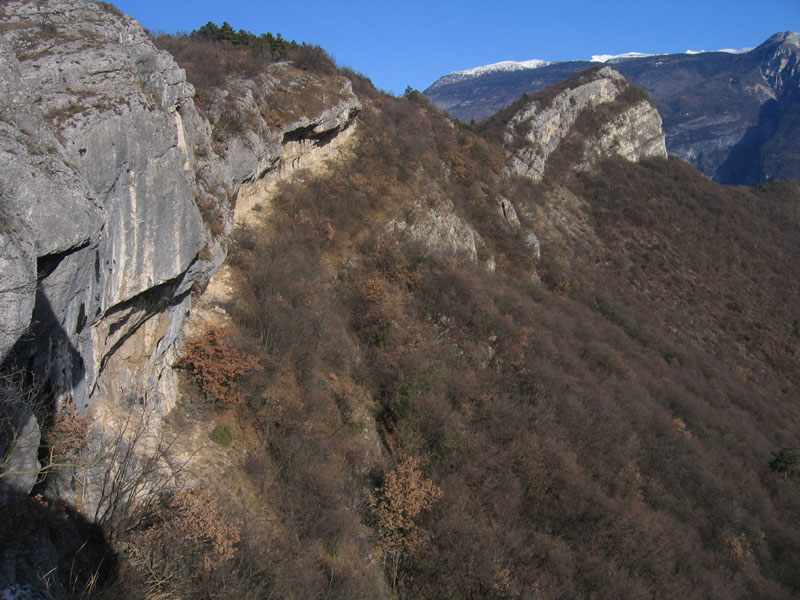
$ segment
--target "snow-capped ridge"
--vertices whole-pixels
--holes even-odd
[[[652,53],[629,52],[625,53],[613,55],[608,54],[594,55],[590,58],[590,62],[603,63],[613,63],[632,58],[640,58],[658,56],[665,56],[676,53]],[[711,51],[703,50],[686,50],[683,54],[690,55],[702,54],[712,52],[720,52],[736,54],[740,54],[748,52],[754,48],[751,47],[740,49],[732,49],[728,48]]]
[[[498,71],[511,71],[538,68],[552,64],[552,62],[536,59],[522,61],[503,61],[491,64],[454,72],[450,74],[452,75],[478,76],[489,72]]]
[[[720,52],[734,54],[741,54],[746,53],[754,49],[753,47],[748,47],[741,49],[733,49],[729,48],[721,49],[713,51],[699,50],[686,50],[685,53],[690,55],[707,53],[710,52]]]
[[[441,78],[435,85],[454,83],[481,76],[489,73],[503,71],[515,71],[540,68],[552,64],[553,62],[536,59],[522,61],[504,61],[453,72]]]
[[[589,62],[597,62],[601,63],[614,62],[625,59],[634,58],[641,58],[655,56],[654,54],[635,52],[629,52],[621,54],[613,55],[606,54],[596,55],[592,55]]]

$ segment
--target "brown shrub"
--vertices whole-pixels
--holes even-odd
[[[226,331],[218,327],[209,327],[203,335],[188,339],[185,345],[185,353],[176,363],[176,367],[187,371],[206,401],[214,404],[233,405],[239,404],[243,399],[241,390],[235,385],[238,379],[253,370],[258,370],[262,368],[256,356],[245,353],[232,346]]]
[[[235,555],[240,536],[240,528],[226,521],[222,514],[215,496],[206,490],[182,490],[171,495],[160,505],[152,508],[148,516],[148,524],[140,530],[131,534],[124,546],[131,557],[134,565],[146,574],[151,591],[163,594],[175,593],[195,595],[208,584],[209,576],[218,570],[228,572],[227,565]]]

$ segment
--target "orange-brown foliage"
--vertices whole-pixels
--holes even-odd
[[[193,338],[187,339],[183,356],[177,361],[176,366],[187,371],[207,401],[215,404],[234,405],[242,401],[242,393],[236,384],[238,379],[253,370],[258,370],[262,368],[256,356],[241,351],[231,345],[228,335],[224,329],[212,326],[208,328],[204,334]]]
[[[430,508],[436,500],[441,497],[442,491],[435,483],[423,476],[418,458],[412,457],[406,459],[386,475],[375,502],[378,525],[383,535],[377,547],[387,552],[405,551],[416,552],[423,541],[418,528],[417,517],[423,511]]]

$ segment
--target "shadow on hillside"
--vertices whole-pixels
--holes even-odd
[[[32,594],[9,597],[99,598],[104,587],[110,587],[119,580],[119,562],[98,525],[90,523],[71,507],[64,503],[48,501],[38,495],[16,499],[2,507],[4,515],[0,522],[0,597],[6,597],[3,593],[16,586],[17,590],[30,590]]]
[[[63,501],[46,499],[36,492],[41,488],[46,492],[46,482],[40,482],[29,492],[37,480],[36,449],[40,442],[38,432],[30,433],[30,455],[11,460],[10,468],[32,470],[0,478],[0,591],[0,598],[98,598],[102,588],[118,579],[118,560],[99,526],[88,521],[73,507]],[[2,393],[0,404],[0,460],[19,440],[20,430],[33,415],[43,433],[52,427],[56,401],[61,398],[68,400],[83,386],[86,372],[83,359],[59,320],[40,282],[54,272],[63,255],[40,258],[37,268],[40,281],[36,291],[36,300],[29,328],[17,341],[0,370]],[[76,334],[86,323],[82,306],[75,324]],[[44,465],[48,459],[48,448],[39,447],[39,460]]]
[[[66,253],[39,257],[37,267],[38,281],[34,307],[29,328],[17,341],[7,356],[0,372],[4,374],[12,373],[21,380],[17,382],[23,389],[34,387],[38,396],[47,402],[44,413],[52,413],[53,403],[59,397],[83,397],[79,390],[84,386],[86,370],[83,358],[71,340],[69,334],[62,325],[59,316],[55,313],[42,282],[56,270]],[[88,321],[82,304],[75,323],[75,335],[79,334]],[[81,412],[84,406],[75,406]]]
[[[757,124],[749,128],[739,142],[733,146],[726,160],[717,170],[713,179],[731,185],[753,185],[757,183],[763,183],[765,179],[761,157],[761,152],[764,145],[776,132],[781,112],[780,102],[773,99],[763,104],[759,112],[759,118]]]

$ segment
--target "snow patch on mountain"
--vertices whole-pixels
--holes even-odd
[[[623,59],[636,58],[641,58],[655,56],[655,54],[642,53],[638,52],[628,52],[622,54],[612,55],[606,54],[598,55],[594,55],[590,58],[590,62],[606,63],[609,62],[613,63]]]
[[[657,56],[665,56],[671,53],[651,53],[627,52],[627,53],[612,55],[608,54],[594,55],[591,57],[590,62],[603,63],[615,63],[625,59],[638,58]],[[721,49],[713,51],[699,50],[686,50],[684,54],[690,55],[701,54],[711,52],[719,52],[739,54],[748,52],[754,48],[751,47],[741,49]]]
[[[435,85],[454,83],[478,77],[489,73],[501,71],[514,71],[539,68],[552,64],[552,62],[536,59],[522,61],[503,61],[459,71],[455,71],[441,78]]]
[[[741,49],[730,49],[730,48],[715,50],[717,51],[695,50],[688,50],[684,53],[689,55],[697,54],[701,54],[709,52],[721,52],[735,54],[741,54],[746,53],[754,49],[754,47],[749,47]]]

